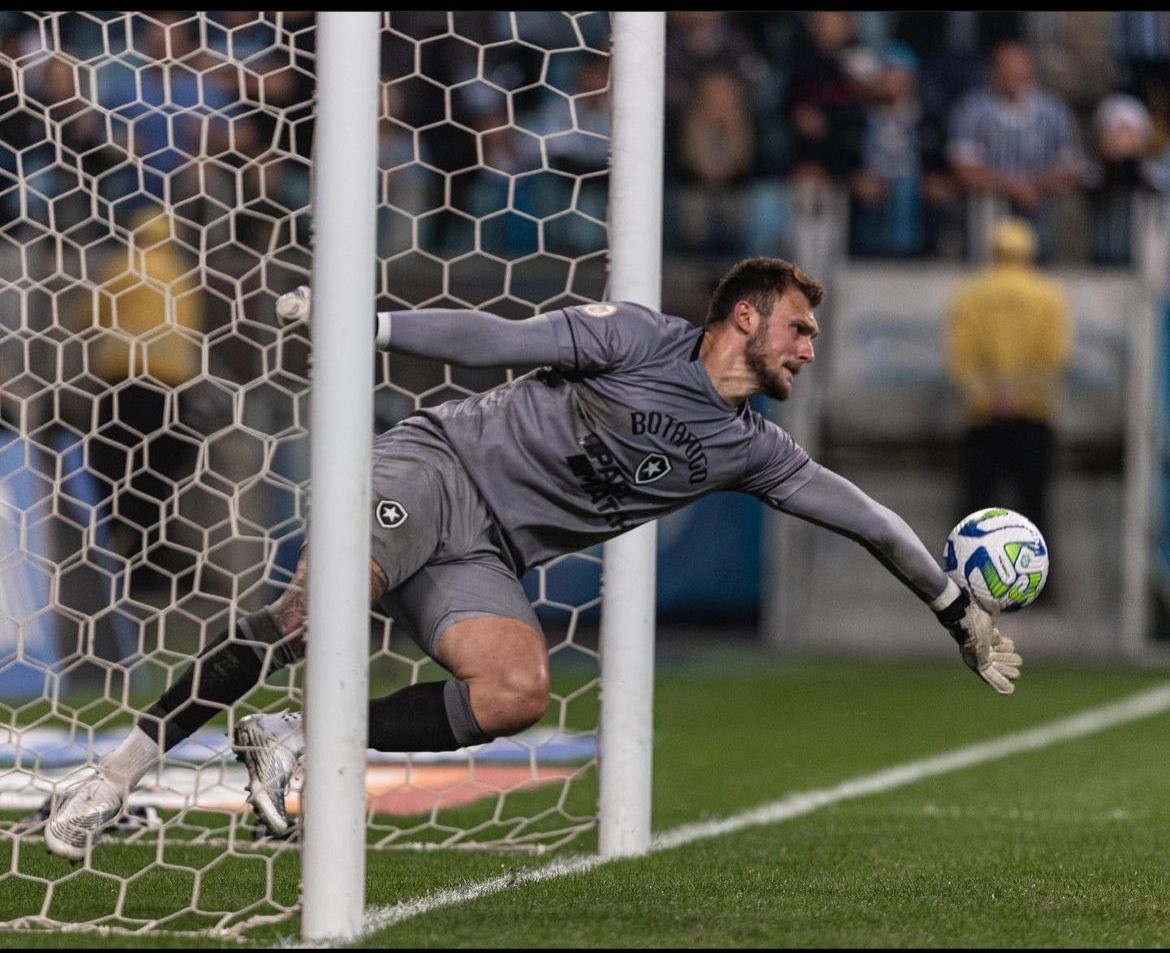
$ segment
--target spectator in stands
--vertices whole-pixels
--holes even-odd
[[[941,119],[928,113],[919,98],[917,80],[917,56],[904,44],[890,43],[881,52],[881,71],[875,84],[872,102],[866,108],[860,167],[852,178],[851,252],[856,255],[885,256],[918,256],[932,248],[941,208],[955,193],[943,157],[945,130]]]
[[[1020,496],[1014,507],[1034,521],[1052,544],[1049,501],[1054,451],[1053,419],[1058,406],[1061,381],[1069,359],[1070,335],[1066,295],[1058,283],[1035,268],[1036,235],[1023,219],[1003,219],[993,226],[990,238],[992,265],[962,284],[954,296],[950,313],[949,360],[951,374],[964,402],[967,425],[963,443],[962,513],[966,514],[1004,499],[1005,483],[1011,482]]]
[[[417,226],[420,241],[425,245],[429,238],[429,223],[413,217],[435,206],[434,183],[437,178],[422,166],[430,158],[425,143],[416,139],[407,123],[402,86],[397,83],[388,83],[381,86],[378,137],[379,203],[377,249],[379,257],[388,258],[412,247]]]
[[[738,84],[745,101],[732,107],[731,125],[740,126],[746,110],[753,143],[753,169],[739,173],[744,183],[735,185],[736,194],[760,175],[781,173],[787,170],[763,170],[758,166],[765,158],[755,146],[758,132],[754,112],[771,99],[775,108],[765,121],[775,126],[777,84],[771,81],[770,67],[739,16],[722,11],[670,11],[667,16],[665,98],[665,140],[664,171],[666,190],[667,240],[673,251],[719,250],[718,246],[732,240],[729,255],[748,246],[749,240],[769,242],[785,224],[775,216],[762,228],[757,228],[763,217],[751,214],[745,222],[742,213],[747,201],[740,195],[724,195],[724,203],[740,206],[735,215],[737,235],[728,235],[725,226],[714,223],[709,229],[695,219],[703,204],[703,179],[684,157],[683,139],[695,135],[697,100],[700,84],[709,86],[706,96],[711,96],[709,77],[713,74],[730,75],[729,84]],[[765,185],[762,205],[775,209],[775,181]],[[722,236],[705,234],[722,230]]]
[[[24,93],[35,102],[52,127],[31,120],[30,113],[13,111],[10,120],[0,121],[0,141],[9,148],[1,150],[0,166],[28,188],[7,190],[3,200],[11,219],[32,218],[59,231],[68,230],[91,215],[92,206],[83,174],[95,175],[107,170],[95,157],[105,139],[105,127],[100,116],[79,93],[76,74],[67,57],[52,53],[25,69]],[[51,140],[59,144],[61,150],[34,148]]]
[[[666,106],[668,113],[685,109],[691,97],[695,78],[713,69],[754,70],[753,60],[759,59],[746,32],[725,11],[669,11],[667,22],[666,57]]]
[[[754,133],[745,90],[736,74],[724,69],[714,69],[703,74],[695,83],[693,99],[682,121],[677,149],[681,160],[682,180],[674,194],[676,226],[670,230],[682,250],[705,253],[738,254],[741,250],[744,220],[744,184],[752,168],[755,148]]]
[[[667,21],[666,76],[666,147],[664,167],[668,221],[667,236],[676,250],[685,251],[691,247],[676,230],[675,218],[680,205],[679,192],[694,192],[694,170],[687,168],[683,154],[684,125],[693,114],[698,83],[713,73],[731,74],[743,91],[752,144],[752,167],[740,174],[740,181],[734,186],[738,234],[727,238],[734,243],[717,251],[795,255],[789,244],[791,236],[791,192],[788,180],[791,164],[791,136],[788,122],[780,121],[787,101],[792,51],[805,45],[804,14],[795,12],[670,11]],[[740,109],[735,107],[737,123]]]
[[[983,11],[955,11],[905,10],[894,13],[892,38],[910,47],[920,59],[920,89],[924,104],[930,112],[947,115],[954,105],[979,83],[982,66],[981,52],[992,38],[1001,39],[1012,25]]]
[[[106,52],[94,71],[97,103],[123,121],[111,125],[111,154],[120,149],[134,154],[138,168],[125,176],[116,188],[132,193],[140,190],[139,174],[147,192],[161,201],[168,192],[167,177],[191,163],[200,154],[202,127],[197,115],[226,107],[230,102],[213,83],[204,82],[187,59],[199,48],[196,21],[171,11],[159,11],[147,16],[135,16],[131,22],[129,48]]]
[[[1164,167],[1152,161],[1151,150],[1153,131],[1149,113],[1139,99],[1125,94],[1114,94],[1101,101],[1093,120],[1098,158],[1089,168],[1086,179],[1091,225],[1091,260],[1096,264],[1128,265],[1132,257],[1134,201],[1141,192],[1162,191],[1166,185]]]
[[[1033,56],[1028,46],[1015,40],[999,43],[993,50],[989,83],[967,95],[955,108],[947,151],[960,185],[973,192],[982,192],[1006,200],[1010,212],[1043,228],[1043,214],[1053,199],[1069,195],[1080,186],[1083,169],[1083,155],[1075,117],[1063,101],[1035,87]]]
[[[830,180],[845,182],[857,167],[864,119],[864,103],[878,72],[877,59],[856,41],[852,13],[845,11],[818,11],[808,14],[809,43],[799,50],[794,60],[787,113],[794,132],[793,176],[799,182],[825,183]]]
[[[760,175],[786,174],[790,163],[791,133],[787,123],[777,122],[776,117],[783,114],[792,78],[791,67],[795,54],[808,42],[804,14],[797,11],[739,11],[731,15],[735,23],[753,42],[754,54],[734,61],[751,86],[757,130],[758,153],[757,170]]]
[[[1112,48],[1122,75],[1122,90],[1139,98],[1150,112],[1152,124],[1152,148],[1159,153],[1170,144],[1170,12],[1163,10],[1138,10],[1134,11],[1114,11],[1113,16]]]
[[[538,232],[529,215],[544,220],[545,247],[566,254],[579,254],[604,247],[604,222],[606,217],[610,112],[607,56],[585,54],[560,80],[564,88],[546,87],[534,108],[510,121],[507,100],[483,84],[465,84],[462,105],[471,114],[473,127],[481,132],[483,163],[491,172],[468,178],[464,196],[468,210],[480,217],[509,208],[521,213],[490,219],[480,230],[485,252],[512,257],[530,254],[538,250]]]
[[[271,49],[280,44],[279,35],[270,15],[266,17],[257,11],[231,10],[209,14],[209,20],[219,28],[207,30],[210,48],[237,61],[243,61]],[[159,14],[152,14],[156,19]]]
[[[587,55],[576,70],[571,92],[571,127],[545,139],[549,168],[575,176],[578,184],[575,202],[569,197],[574,214],[553,219],[545,224],[546,244],[572,254],[583,254],[605,248],[606,236],[602,224],[607,216],[610,121],[609,62],[607,56]],[[569,180],[559,176],[559,185],[572,187]]]
[[[1118,70],[1111,47],[1112,10],[1035,10],[1029,12],[1029,39],[1035,56],[1038,84],[1066,102],[1077,116],[1080,127],[1086,130],[1096,105],[1118,86]]]
[[[591,55],[584,58],[577,69],[570,93],[572,102],[569,127],[558,134],[551,135],[546,142],[550,167],[576,175],[596,174],[607,170],[609,154],[610,109],[608,57]]]

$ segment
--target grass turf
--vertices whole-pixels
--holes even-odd
[[[493,895],[410,919],[364,938],[361,945],[382,947],[1041,946],[1166,946],[1165,858],[1170,844],[1170,785],[1163,773],[1170,719],[1164,715],[828,808],[784,823],[751,829]],[[902,762],[1031,727],[1165,681],[1161,672],[1031,666],[1011,699],[995,695],[959,664],[810,661],[789,664],[740,649],[692,656],[688,663],[662,667],[656,686],[654,829],[736,814],[794,791],[825,787]],[[367,905],[374,908],[595,849],[592,834],[551,856],[371,851],[367,859]],[[274,858],[223,858],[200,873],[200,910],[220,910],[234,898],[288,905],[294,901],[300,855],[287,851]],[[43,891],[43,880],[74,871],[64,905],[73,919],[85,905],[108,905],[116,882],[73,868],[30,843],[21,850],[18,876],[0,873],[0,919],[11,919],[19,892]],[[154,868],[134,881],[136,904],[187,905],[194,877],[178,870]],[[166,938],[27,933],[0,933],[0,945],[160,947]],[[146,849],[112,845],[102,856],[103,869],[124,873],[143,863]],[[299,934],[296,918],[249,932],[249,942],[268,946]],[[185,936],[178,946],[232,946],[236,943]],[[172,926],[199,929],[191,912]],[[2,853],[0,870],[14,870],[9,853]]]

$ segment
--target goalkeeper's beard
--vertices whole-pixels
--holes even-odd
[[[758,382],[759,392],[777,401],[784,401],[791,395],[792,385],[790,380],[783,379],[779,371],[769,366],[764,350],[763,340],[766,334],[769,318],[763,318],[754,336],[748,341],[745,353],[746,364]]]

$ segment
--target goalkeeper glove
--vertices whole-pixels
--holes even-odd
[[[939,620],[950,632],[958,644],[963,661],[981,678],[1001,694],[1011,694],[1015,688],[1013,680],[1019,676],[1022,659],[1015,651],[1012,640],[1002,636],[988,613],[970,598],[965,590],[960,589],[959,596],[937,613]]]
[[[301,285],[291,291],[284,293],[278,298],[275,308],[276,315],[282,324],[287,325],[300,320],[306,320],[310,317],[311,293],[309,286]]]
[[[297,321],[309,319],[311,310],[311,289],[304,284],[291,291],[284,293],[278,298],[275,309],[277,317],[282,325],[286,326]],[[390,334],[390,312],[378,312],[375,317],[375,347],[379,350],[388,350]]]

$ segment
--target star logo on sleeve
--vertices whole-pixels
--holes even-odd
[[[400,526],[407,518],[408,514],[404,507],[396,501],[388,500],[380,500],[377,504],[375,514],[380,527],[391,529]]]
[[[671,471],[672,465],[668,458],[662,453],[654,452],[645,457],[638,466],[635,472],[635,483],[641,485],[657,481]]]

